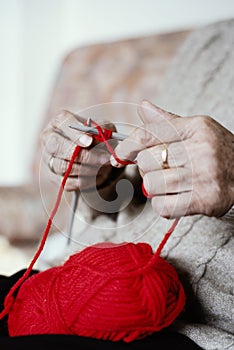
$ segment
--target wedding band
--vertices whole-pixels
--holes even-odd
[[[50,170],[55,174],[56,174],[53,166],[54,157],[52,155],[51,157],[48,164]]]
[[[168,149],[165,145],[164,147],[161,154],[162,160],[162,169],[167,169],[169,168],[168,161]]]

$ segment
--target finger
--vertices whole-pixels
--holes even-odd
[[[72,178],[68,178],[64,187],[64,190],[69,192],[72,191],[76,191],[79,189],[78,178],[76,177],[70,177]],[[57,186],[59,187],[61,185],[63,178],[63,176],[53,173],[55,172],[49,171],[47,175],[48,176],[48,180],[53,183]]]
[[[85,176],[92,176],[97,174],[99,170],[102,166],[106,167],[109,163],[109,155],[104,151],[98,149],[93,151],[81,150],[81,151],[75,162],[74,162],[69,176],[78,176],[76,175]],[[64,175],[68,167],[70,161],[62,158],[52,156],[44,151],[43,158],[44,163],[48,165],[49,169],[56,174],[60,175]]]
[[[119,143],[115,150],[117,157],[123,160],[134,160],[137,154],[144,149],[154,146],[162,144],[175,142],[185,140],[188,135],[186,125],[189,118],[176,118],[171,121],[165,121],[158,123],[148,124],[135,129],[128,138],[123,141]],[[117,165],[113,163],[114,167]]]
[[[151,196],[171,194],[175,194],[183,192],[192,191],[192,180],[191,171],[185,168],[170,168],[172,169],[161,170],[150,172],[144,175],[143,180],[144,187],[147,193]]]
[[[68,192],[76,191],[80,189],[79,186],[78,178],[76,177],[74,178],[70,177],[72,178],[68,178],[64,187],[64,190]],[[58,186],[60,186],[63,178],[62,176],[56,174],[50,173],[49,178],[50,182],[51,181]]]
[[[138,153],[136,160],[138,167],[145,173],[153,171],[162,169],[162,165],[163,161],[162,157],[162,153],[165,148],[165,146],[160,145],[145,149]],[[168,155],[167,161],[169,168],[180,167],[185,166],[189,161],[189,156],[184,142],[175,142],[167,145]]]
[[[140,117],[144,124],[151,123],[161,122],[165,120],[171,120],[174,118],[180,118],[180,117],[176,115],[166,111],[150,102],[151,101],[143,100],[140,107],[138,109],[138,113]]]
[[[66,161],[66,160],[54,157],[49,157],[48,154],[44,154],[43,157],[43,161],[48,165],[49,171],[57,175],[64,176],[67,170],[69,165],[69,161]],[[72,169],[71,170],[69,174],[69,177],[73,177],[76,176],[76,178],[81,171],[81,165],[77,163],[73,163]],[[89,169],[88,168],[89,172],[93,172],[93,171]],[[83,172],[84,172],[85,167],[82,168]]]
[[[79,189],[80,191],[85,190],[94,190],[105,182],[109,176],[111,171],[111,166],[109,166],[104,169],[99,169],[101,170],[97,173],[99,174],[94,174],[94,176],[81,176],[68,178],[68,179],[64,188],[67,191],[73,191]]]
[[[52,156],[67,160],[71,159],[71,157],[76,146],[74,142],[69,139],[65,138],[59,134],[55,132],[52,132],[46,140],[45,138],[45,148],[46,152]]]
[[[98,172],[98,176],[86,176],[72,177],[68,177],[68,178],[64,187],[64,190],[68,192],[80,190],[88,190],[92,189],[92,190],[99,186],[103,184],[104,181],[108,178],[111,171],[111,166],[109,166],[107,170],[107,168],[99,173]],[[63,176],[54,173],[50,171],[49,173],[48,171],[48,177],[49,181],[50,181],[58,186],[60,186],[63,179]]]
[[[52,119],[51,124],[52,128],[59,134],[65,138],[66,138],[74,142],[74,143],[83,147],[87,147],[90,146],[93,140],[91,136],[73,129],[69,127],[72,123],[77,123],[77,117],[73,114],[67,111],[62,111],[62,112]]]
[[[75,148],[76,144],[69,140],[56,133],[52,133],[50,137],[45,145],[46,152],[52,156],[69,161],[71,158]],[[91,150],[82,149],[79,154],[76,161],[78,161],[93,164],[98,164],[109,161],[109,157],[105,156],[106,152],[107,151],[103,149],[102,144],[100,144]]]
[[[182,217],[187,215],[191,215],[194,213],[193,204],[192,192],[188,191],[190,192],[182,192],[182,193],[163,196],[156,196],[152,198],[152,204],[153,210],[159,214],[161,216],[165,218],[177,218]]]

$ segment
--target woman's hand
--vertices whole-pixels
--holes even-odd
[[[91,136],[68,127],[73,123],[83,123],[85,120],[67,111],[64,111],[54,118],[52,120],[43,132],[41,136],[45,151],[43,157],[44,162],[48,165],[49,175],[53,182],[61,183],[61,177],[64,175],[76,145],[82,146],[83,148],[80,153],[73,166],[69,177],[65,186],[65,190],[72,191],[79,189],[84,190],[95,188],[102,185],[108,178],[113,169],[110,164],[109,160],[109,156],[103,144],[98,144]],[[114,130],[113,124],[105,124],[104,127]]]
[[[201,214],[218,217],[224,215],[234,203],[234,135],[210,117],[206,116],[180,117],[165,111],[144,100],[139,112],[144,125],[134,130],[128,138],[117,146],[115,150],[118,157],[124,160],[136,160],[142,177],[145,189],[152,199],[153,209],[163,217],[172,218],[188,215]],[[167,160],[168,168],[164,169],[162,165],[166,153],[165,146],[167,150]],[[112,157],[111,161],[113,166],[121,166]]]

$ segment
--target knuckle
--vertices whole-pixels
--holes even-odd
[[[52,127],[55,128],[60,128],[61,126],[65,121],[67,119],[73,116],[74,115],[70,112],[66,110],[62,110],[62,111],[52,118],[51,123]]]
[[[133,136],[136,143],[145,147],[148,145],[152,145],[152,144],[156,143],[156,139],[155,137],[149,128],[138,128],[134,131]]]
[[[58,153],[59,145],[56,134],[52,133],[48,139],[48,140],[45,145],[46,149],[50,154],[55,155]]]
[[[60,113],[55,116],[51,119],[51,124],[53,128],[55,128],[59,127],[64,120],[64,113],[62,110]]]
[[[207,115],[204,115],[200,117],[203,119],[203,123],[206,125],[214,124],[213,123],[213,118],[211,116]]]
[[[208,115],[203,115],[199,117],[200,119],[201,124],[207,125],[211,125],[209,124],[214,120]]]
[[[206,127],[210,125],[213,120],[210,116],[206,115],[201,115],[194,117],[194,120],[197,126],[202,127]]]
[[[135,128],[130,137],[130,139],[134,141],[137,144],[141,145],[145,143],[145,132],[146,132],[144,128]]]
[[[66,167],[66,162],[63,158],[63,160],[59,160],[57,173],[62,174],[60,175],[64,175],[64,174],[66,171],[67,165]]]
[[[206,115],[197,115],[199,116],[190,117],[190,119],[191,123],[189,124],[190,132],[190,136],[194,135],[195,134],[199,131],[199,140],[202,141],[200,140],[206,141],[210,134],[211,127],[212,123],[212,119],[210,116]]]
[[[41,141],[43,145],[47,145],[45,144],[47,143],[49,138],[50,138],[52,131],[51,123],[49,123],[49,124],[39,135],[40,143]]]
[[[211,144],[214,148],[217,141],[217,130],[216,123],[213,118],[207,115],[203,115],[205,116],[200,116],[196,117],[197,121],[196,129],[199,130],[200,135],[204,136],[203,137],[203,141],[205,141],[210,144]]]

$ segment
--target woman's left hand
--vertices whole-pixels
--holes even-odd
[[[145,190],[152,199],[153,209],[163,217],[172,218],[188,215],[201,214],[218,217],[224,215],[234,203],[234,135],[213,119],[207,116],[181,117],[167,112],[144,100],[139,111],[144,124],[133,131],[129,137],[118,145],[115,150],[118,157],[124,160],[136,160],[142,177]],[[112,157],[111,161],[113,166],[121,166]]]

